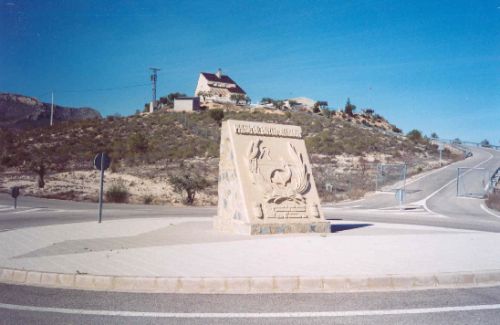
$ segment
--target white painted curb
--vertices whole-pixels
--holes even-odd
[[[397,275],[357,277],[328,276],[318,277],[293,276],[285,277],[278,276],[268,277],[149,277],[76,274],[58,273],[0,268],[0,283],[46,287],[53,288],[124,292],[159,293],[234,294],[271,293],[324,293],[374,291],[414,290],[431,289],[454,288],[462,288],[500,285],[500,270],[412,275]]]

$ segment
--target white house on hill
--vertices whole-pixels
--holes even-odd
[[[234,81],[228,75],[223,75],[221,70],[219,69],[215,74],[204,72],[200,73],[197,85],[195,92],[195,96],[199,96],[202,102],[217,102],[222,103],[235,102],[234,97],[240,97],[238,101],[246,99],[246,92]],[[236,95],[238,96],[231,96]]]

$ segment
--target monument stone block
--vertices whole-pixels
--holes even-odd
[[[320,207],[320,203],[301,129],[299,126],[251,122],[247,121],[228,120],[222,123],[218,191],[218,212],[214,219],[214,228],[221,231],[245,234],[269,234],[315,232],[324,233],[330,232],[330,223],[326,221]]]

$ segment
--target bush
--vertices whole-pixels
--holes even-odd
[[[147,152],[148,150],[148,141],[146,137],[141,133],[133,133],[127,140],[127,144],[129,152],[135,155],[136,154],[142,154]]]
[[[483,147],[491,147],[490,142],[486,139],[485,139],[481,141],[480,145]]]
[[[323,115],[324,116],[327,118],[331,118],[332,114],[332,111],[328,109],[322,109],[321,112]]]
[[[108,189],[105,193],[105,198],[107,202],[120,203],[124,203],[128,202],[129,194],[128,190],[125,185],[123,180],[119,178],[119,180],[113,183]]]
[[[351,105],[350,98],[348,98],[346,103],[345,105],[344,112],[350,116],[352,117],[354,114],[355,109],[356,111],[356,106],[352,104]]]
[[[409,132],[408,131],[407,138],[410,140],[417,143],[422,141],[423,139],[423,137],[421,131],[414,129]]]
[[[224,111],[221,109],[211,109],[213,110],[209,110],[209,114],[211,118],[217,122],[220,127],[222,122],[222,121],[224,117]]]
[[[153,196],[149,194],[147,196],[146,194],[143,198],[143,204],[149,205],[150,204],[153,202]]]
[[[210,185],[209,181],[202,176],[197,172],[195,167],[191,166],[186,166],[180,173],[174,174],[169,175],[169,182],[173,187],[174,191],[180,194],[186,193],[186,198],[184,202],[189,205],[193,205],[196,193],[197,192],[204,189]]]
[[[486,200],[486,204],[490,209],[494,209],[498,211],[500,211],[500,192],[494,192],[489,194]]]

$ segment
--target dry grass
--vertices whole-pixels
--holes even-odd
[[[3,171],[0,176],[0,192],[21,181],[26,194],[78,200],[95,200],[97,191],[97,173],[93,170],[92,161],[96,153],[104,151],[111,155],[113,161],[107,181],[120,177],[126,180],[127,200],[132,203],[179,204],[183,199],[171,190],[167,173],[185,169],[185,164],[195,164],[213,185],[197,194],[197,204],[214,204],[217,200],[217,179],[220,133],[218,124],[207,111],[194,114],[157,112],[146,116],[113,117],[105,119],[56,124],[53,128],[40,128],[22,131],[14,135],[0,128],[0,167]],[[248,120],[301,126],[311,160],[314,165],[313,171],[321,198],[325,202],[356,198],[374,189],[373,174],[377,163],[408,163],[410,174],[434,168],[438,157],[437,147],[428,141],[413,142],[400,135],[389,133],[395,127],[381,117],[361,114],[350,117],[338,112],[323,116],[306,112],[288,112],[281,114],[270,114],[266,111],[243,109],[239,111],[224,111],[224,119]],[[34,187],[34,174],[22,168],[22,163],[31,161],[34,151],[44,157],[57,159],[48,165],[47,186],[43,192]],[[444,151],[444,158],[447,163],[456,159],[449,151]],[[326,190],[326,185],[333,182],[333,186]]]

